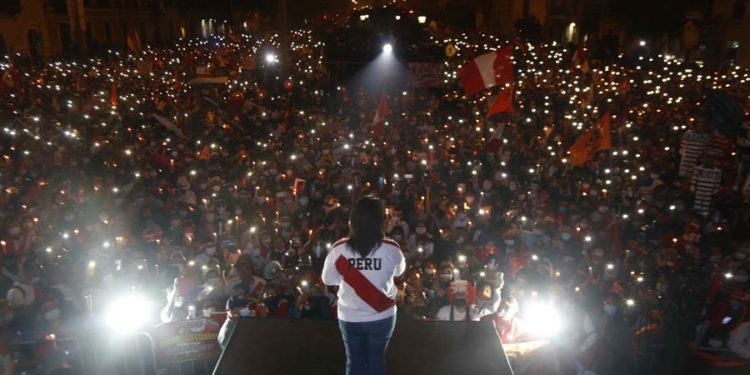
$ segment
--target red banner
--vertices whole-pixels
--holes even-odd
[[[408,63],[407,65],[409,72],[407,81],[408,87],[425,88],[435,88],[442,87],[444,83],[444,65],[440,63]]]
[[[218,344],[218,335],[221,325],[218,320],[211,318],[164,323],[154,328],[154,337],[156,346],[157,360],[160,368],[168,366],[173,363],[188,360],[215,359],[219,357],[221,350]]]

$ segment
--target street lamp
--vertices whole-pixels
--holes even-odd
[[[425,16],[418,16],[418,20],[419,24],[425,24],[427,19],[427,17]]]
[[[387,54],[390,54],[392,51],[392,45],[390,43],[386,43],[383,47],[383,52]]]

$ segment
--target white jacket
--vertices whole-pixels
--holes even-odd
[[[324,264],[322,278],[324,283],[331,286],[338,285],[338,319],[347,322],[365,322],[376,321],[388,318],[396,314],[396,304],[379,312],[359,296],[357,292],[363,293],[361,289],[357,291],[345,281],[343,275],[336,269],[336,261],[342,256],[346,259],[348,268],[354,272],[361,273],[367,281],[389,299],[397,300],[398,290],[392,278],[402,275],[406,268],[405,258],[400,249],[398,243],[390,239],[383,239],[381,246],[376,249],[366,258],[362,258],[348,247],[348,237],[336,242],[329,251]]]

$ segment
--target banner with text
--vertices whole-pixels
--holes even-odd
[[[166,323],[155,327],[154,334],[158,364],[161,369],[173,363],[188,360],[215,359],[219,357],[221,350],[218,344],[218,335],[221,325],[217,319],[198,319]]]
[[[444,65],[440,63],[408,63],[407,65],[409,73],[407,82],[408,87],[419,88],[438,88],[443,86],[444,82]]]

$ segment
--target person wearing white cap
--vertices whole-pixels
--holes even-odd
[[[191,186],[186,176],[181,176],[177,178],[176,186],[181,192],[180,201],[184,202],[190,205],[196,205],[197,201],[197,198],[195,194],[190,188]]]

